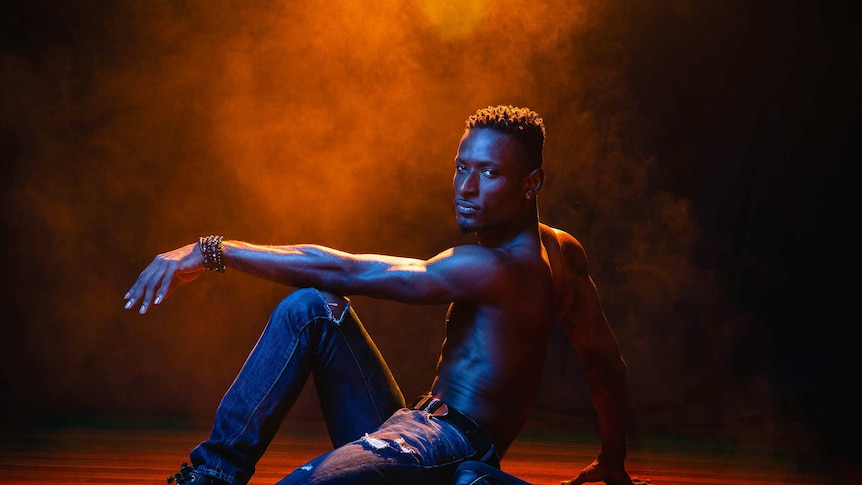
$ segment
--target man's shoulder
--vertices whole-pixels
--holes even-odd
[[[552,266],[557,266],[557,270],[567,275],[586,275],[586,252],[578,239],[566,231],[543,224],[540,224],[540,233],[545,247],[552,262]]]
[[[540,233],[544,242],[552,241],[563,250],[577,249],[582,250],[581,244],[576,237],[564,230],[541,223],[539,225]]]
[[[467,244],[455,246],[439,254],[434,260],[447,262],[458,267],[467,268],[473,272],[482,271],[488,274],[485,276],[494,276],[493,273],[504,269],[512,264],[512,258],[508,253],[500,248],[486,247],[474,244]]]

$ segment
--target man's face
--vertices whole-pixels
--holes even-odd
[[[511,136],[488,128],[476,128],[467,130],[461,140],[455,162],[454,186],[456,219],[461,230],[464,234],[507,225],[517,219],[525,203],[524,192],[524,177],[526,173],[526,167],[518,154],[517,143]]]

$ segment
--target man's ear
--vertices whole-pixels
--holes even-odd
[[[525,176],[524,181],[524,188],[525,198],[529,199],[534,197],[542,187],[544,176],[543,169],[540,167],[535,169]]]

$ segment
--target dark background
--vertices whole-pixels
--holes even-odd
[[[154,255],[213,233],[260,243],[316,242],[347,250],[428,257],[453,244],[469,242],[457,233],[451,207],[451,165],[465,117],[480,107],[499,103],[531,106],[545,118],[547,181],[540,198],[541,218],[581,239],[629,368],[632,393],[632,441],[675,432],[758,439],[777,449],[789,445],[815,467],[856,460],[856,435],[857,345],[855,187],[849,166],[859,160],[860,35],[858,2],[692,1],[463,2],[456,8],[436,2],[376,2],[371,6],[309,2],[4,2],[0,8],[2,206],[3,314],[0,426],[152,420],[205,427],[276,302],[289,290],[233,272],[207,274],[144,316],[122,310],[123,294]],[[355,305],[409,397],[429,386],[442,336],[443,307],[413,307],[355,297]],[[592,416],[577,358],[559,332],[552,341],[535,423],[558,429],[590,430]],[[289,419],[306,420],[317,417],[313,394],[306,393]]]

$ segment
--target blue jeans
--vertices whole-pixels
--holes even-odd
[[[529,483],[519,479],[502,471],[498,468],[479,461],[465,461],[456,470],[452,485],[532,485]]]
[[[282,480],[279,484],[424,483],[448,483],[458,464],[476,454],[471,443],[456,427],[423,411],[406,409],[402,393],[382,356],[346,299],[312,289],[298,289],[282,301],[273,312],[260,338],[218,407],[210,437],[191,451],[191,462],[199,472],[236,485],[248,483],[255,467],[309,378],[313,375],[326,426],[335,449],[301,467]]]
[[[298,468],[277,485],[351,485],[382,484],[397,485],[401,484],[422,485],[450,484],[456,468],[466,459],[476,456],[476,451],[471,443],[453,425],[421,410],[400,409],[377,430],[325,454]]]

